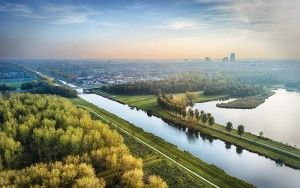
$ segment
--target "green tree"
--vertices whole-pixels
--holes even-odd
[[[207,115],[205,113],[201,116],[201,120],[204,125],[205,125],[208,119]]]
[[[230,134],[231,130],[232,132],[233,126],[232,122],[227,122],[226,127],[227,132]]]
[[[208,119],[208,122],[210,126],[213,126],[215,123],[214,117],[212,116],[211,115]]]
[[[200,112],[200,116],[204,115],[205,113],[202,109]]]
[[[189,108],[188,113],[189,111],[189,116],[193,118],[194,116],[194,111],[191,109],[193,108]]]
[[[198,121],[200,120],[200,114],[198,109],[196,109],[195,112],[195,116]]]
[[[207,113],[207,118],[210,119],[211,115],[211,113]]]
[[[239,125],[238,128],[238,133],[240,136],[241,137],[244,132],[244,126],[243,125]]]

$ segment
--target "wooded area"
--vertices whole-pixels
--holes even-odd
[[[141,81],[129,83],[108,85],[101,87],[101,90],[105,92],[122,95],[158,95],[161,93],[181,93],[199,91],[204,91],[204,95],[226,95],[234,97],[240,97],[256,95],[260,94],[264,92],[262,87],[247,84],[243,84],[237,81],[223,78],[221,77],[210,78],[210,77],[194,73],[182,73],[160,80],[145,81]]]
[[[77,97],[77,92],[74,90],[68,87],[59,85],[55,85],[54,83],[48,83],[50,82],[46,80],[42,80],[40,81],[34,81],[22,84],[21,87],[22,90],[25,90],[31,93],[46,94],[52,94],[70,98],[75,97]]]
[[[114,130],[110,130],[108,126],[98,121],[93,120],[86,110],[79,109],[67,100],[59,97],[47,95],[19,94],[2,96],[0,103],[0,166],[1,170],[0,175],[0,187],[7,186],[27,187],[32,186],[75,187],[95,187],[114,186],[137,187],[167,187],[166,183],[159,177],[147,175],[143,173],[143,160],[133,157],[123,141],[123,137]]]

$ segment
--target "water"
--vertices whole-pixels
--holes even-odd
[[[149,132],[177,146],[179,149],[188,151],[195,156],[209,163],[211,163],[223,169],[229,174],[251,183],[259,187],[271,188],[282,187],[291,188],[300,186],[300,171],[284,166],[277,165],[274,161],[250,152],[243,150],[241,154],[235,146],[231,146],[231,149],[226,149],[224,141],[204,139],[198,134],[192,134],[170,125],[159,118],[153,116],[149,117],[144,111],[132,109],[126,105],[121,104],[98,95],[94,94],[80,94],[79,96],[85,100],[114,114],[132,123],[136,126],[141,128],[147,132]]]
[[[224,101],[215,101],[200,103],[195,104],[193,108],[196,109],[203,110],[212,114],[215,118],[216,122],[225,125],[229,121],[233,122],[235,127],[240,124],[244,125],[247,131],[258,135],[259,131],[263,131],[264,135],[265,136],[284,143],[288,143],[292,145],[300,146],[300,135],[299,137],[300,129],[299,117],[300,115],[300,93],[287,91],[283,89],[278,89],[273,96],[269,97],[265,102],[254,109],[234,109],[220,108],[216,107],[216,103],[227,102],[230,100]]]

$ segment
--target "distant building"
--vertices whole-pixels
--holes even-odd
[[[228,62],[229,58],[227,57],[225,57],[221,60],[224,62]]]
[[[205,62],[211,62],[212,61],[210,57],[205,57]]]
[[[230,56],[230,62],[235,62],[236,61],[236,57],[235,53],[231,53]]]

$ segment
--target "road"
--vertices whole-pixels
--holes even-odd
[[[125,133],[125,134],[129,135],[137,140],[143,144],[150,148],[164,157],[177,165],[188,172],[199,178],[212,186],[216,188],[218,188],[220,187],[215,184],[191,170],[181,164],[177,162],[173,159],[171,158],[166,154],[160,151],[142,140],[133,135],[127,131],[120,127],[116,124],[107,119],[99,114],[93,110],[85,106],[81,105],[75,105],[77,106],[85,109],[89,111],[101,119],[105,121],[111,125],[115,126],[118,129]]]

